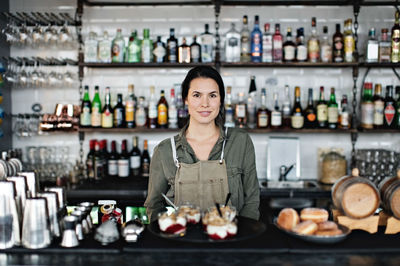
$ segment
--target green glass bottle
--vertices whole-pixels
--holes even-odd
[[[152,55],[153,48],[153,44],[151,38],[150,40],[150,36],[149,29],[144,29],[143,32],[143,39],[141,48],[141,52],[142,62],[145,63],[149,63],[153,61],[153,53]]]
[[[335,94],[335,90],[332,86],[331,90],[330,101],[329,99],[328,106],[328,127],[331,129],[336,129],[338,125],[338,105],[336,101]]]
[[[84,90],[85,90],[81,105],[80,124],[81,127],[90,127],[91,125],[91,102],[89,96],[89,91],[88,93],[89,87],[85,85]]]
[[[101,102],[99,94],[99,86],[95,86],[95,94],[92,103],[92,108],[91,123],[92,127],[101,127],[101,114],[102,110],[101,106]]]
[[[141,41],[137,36],[137,32],[136,30],[132,32],[130,38],[129,36],[129,41],[127,49],[128,56],[126,61],[130,63],[137,63],[141,61]]]

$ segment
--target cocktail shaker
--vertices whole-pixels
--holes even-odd
[[[11,181],[15,183],[16,195],[15,197],[17,205],[19,217],[20,217],[20,222],[22,222],[23,213],[24,213],[25,204],[26,200],[27,190],[26,180],[24,176],[13,176],[11,177],[7,177],[6,181]]]
[[[28,193],[28,195],[26,196],[32,197],[36,197],[36,194],[39,190],[39,183],[37,179],[37,177],[34,172],[19,172],[18,175],[21,176],[25,176],[26,178]]]
[[[58,204],[57,193],[53,192],[44,192],[42,193],[37,193],[38,197],[41,197],[46,199],[47,203],[47,207],[49,216],[50,228],[52,235],[56,237],[60,237],[61,236],[61,232],[59,223],[58,212]]]
[[[8,200],[8,204],[7,204],[10,208],[10,210],[12,218],[12,222],[11,227],[14,240],[13,246],[14,245],[20,245],[21,243],[21,230],[20,232],[21,227],[20,218],[18,214],[17,203],[16,205],[15,196],[16,195],[15,188],[15,184],[14,182],[4,181],[0,181],[0,195],[6,197],[4,201]],[[6,211],[0,213],[0,215],[4,214],[5,216]],[[7,230],[7,227],[4,227],[3,230]]]

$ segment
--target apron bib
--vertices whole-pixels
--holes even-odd
[[[178,206],[189,203],[200,207],[201,211],[205,211],[209,208],[216,205],[214,203],[224,204],[226,196],[229,192],[228,180],[226,166],[225,162],[223,158],[226,139],[224,140],[220,160],[199,161],[192,164],[188,164],[179,162],[176,155],[176,149],[174,137],[171,137],[171,143],[173,154],[174,162],[177,167],[174,184],[175,190],[174,204]],[[227,127],[224,134],[227,135]]]

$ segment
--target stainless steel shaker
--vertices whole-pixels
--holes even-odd
[[[22,245],[26,248],[30,249],[34,249],[45,248],[51,244],[51,234],[47,207],[47,203],[45,198],[27,198],[24,213],[22,232]]]
[[[58,194],[59,208],[59,217],[63,217],[67,215],[66,202],[66,197],[64,188],[60,187],[47,187],[46,186],[45,191],[55,192]]]
[[[16,192],[15,191],[15,186],[14,182],[4,181],[0,181],[0,196],[6,197],[4,199],[2,198],[1,202],[7,202],[4,206],[9,206],[10,212],[5,210],[0,212],[0,217],[7,217],[11,214],[12,221],[11,225],[13,241],[13,245],[21,245],[21,225],[16,202],[15,199]],[[7,219],[2,220],[3,225],[7,224],[9,218],[5,218]],[[9,226],[8,224],[6,227],[1,227],[5,230],[8,230]],[[0,247],[3,248],[7,248],[5,244]]]
[[[38,193],[39,189],[39,183],[37,179],[37,177],[34,172],[19,172],[18,175],[21,176],[25,176],[27,184],[28,194],[29,197],[36,197],[36,193]]]
[[[79,245],[79,242],[76,233],[75,229],[78,218],[75,216],[70,215],[72,216],[68,216],[64,217],[63,222],[64,226],[63,237],[62,236],[61,246],[64,247],[70,248],[71,247],[75,247]]]
[[[13,176],[11,177],[7,177],[6,181],[11,181],[15,183],[16,195],[16,201],[20,219],[20,222],[22,222],[22,217],[23,217],[26,199],[27,191],[27,186],[25,177],[21,176]]]
[[[60,237],[61,236],[61,232],[60,227],[58,215],[58,202],[57,193],[53,192],[44,192],[42,193],[37,193],[37,196],[40,197],[45,198],[47,202],[47,207],[49,216],[50,228],[52,235],[56,237]]]

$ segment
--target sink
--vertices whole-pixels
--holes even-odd
[[[295,189],[296,188],[302,189],[303,188],[317,188],[318,186],[317,182],[313,180],[298,180],[288,181],[266,180],[262,180],[264,181],[260,181],[260,186],[263,188],[279,188],[277,189],[291,188]]]

